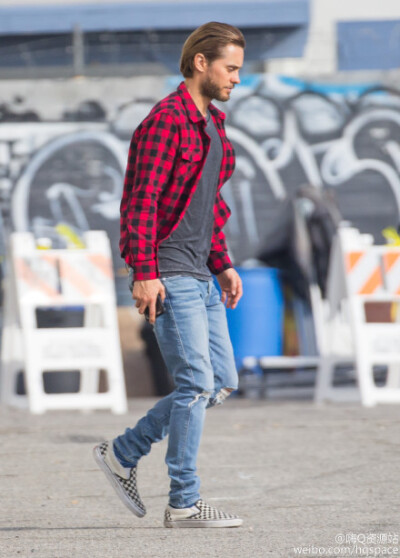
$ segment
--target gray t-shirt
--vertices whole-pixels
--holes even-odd
[[[161,277],[165,277],[177,275],[189,275],[201,280],[209,280],[212,276],[206,264],[210,253],[214,219],[213,211],[216,195],[223,153],[221,139],[209,112],[205,130],[210,138],[210,146],[199,181],[190,203],[179,225],[168,238],[159,245],[158,256],[158,266]]]

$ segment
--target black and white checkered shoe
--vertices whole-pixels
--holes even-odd
[[[146,513],[146,509],[138,493],[136,477],[137,471],[137,467],[125,468],[119,463],[114,454],[112,441],[106,442],[94,447],[93,452],[94,458],[96,462],[103,471],[119,497],[129,510],[139,517],[143,517]]]
[[[193,507],[181,509],[175,509],[168,505],[165,511],[164,526],[170,528],[210,528],[233,527],[238,527],[242,525],[243,520],[236,516],[227,514],[206,504],[203,500],[199,499]]]

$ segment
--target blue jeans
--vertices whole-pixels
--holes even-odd
[[[205,415],[206,407],[221,403],[231,391],[237,389],[238,381],[232,346],[230,341],[224,305],[220,302],[220,295],[212,280],[201,281],[189,276],[176,276],[162,279],[166,292],[165,313],[157,318],[154,328],[158,343],[168,369],[174,380],[176,390],[162,399],[132,428],[127,428],[124,434],[114,439],[114,449],[123,466],[135,466],[141,457],[148,454],[152,444],[169,435],[166,463],[171,481],[169,497],[170,505],[177,508],[189,507],[199,499],[200,482],[196,472],[196,463]]]

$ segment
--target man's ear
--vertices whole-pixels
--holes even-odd
[[[205,57],[202,53],[197,53],[194,57],[193,62],[194,68],[201,73],[204,73],[207,68],[208,63]]]

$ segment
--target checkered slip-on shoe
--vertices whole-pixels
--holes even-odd
[[[164,526],[170,528],[210,528],[233,527],[238,527],[242,525],[243,520],[236,516],[227,514],[217,509],[210,506],[200,499],[199,499],[193,507],[181,509],[175,509],[168,505],[165,511]]]
[[[138,492],[136,479],[137,467],[125,468],[119,463],[114,454],[112,441],[108,441],[94,447],[93,452],[94,458],[96,462],[103,471],[119,497],[128,509],[134,513],[137,517],[143,517],[146,513],[146,509],[142,501]]]

